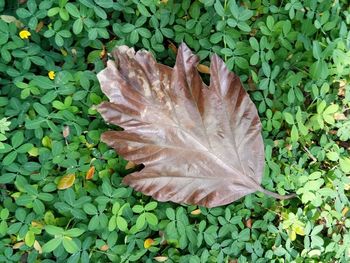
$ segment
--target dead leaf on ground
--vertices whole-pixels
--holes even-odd
[[[24,245],[25,245],[25,242],[21,241],[17,243],[16,243],[11,247],[14,249],[18,249]]]
[[[169,258],[165,256],[157,256],[153,258],[158,262],[164,262]]]
[[[42,254],[42,248],[40,244],[36,239],[34,242],[34,245],[33,246],[36,251],[40,254]]]
[[[68,126],[64,126],[62,133],[64,138],[66,139],[70,134],[70,127]]]
[[[196,209],[196,210],[191,211],[191,215],[197,215],[201,214],[201,210],[200,209]]]
[[[105,244],[101,246],[100,249],[102,251],[107,251],[109,248],[110,247],[106,244]]]
[[[127,170],[135,168],[136,164],[134,162],[130,161],[129,160],[125,167],[126,171]]]
[[[345,95],[347,83],[345,80],[341,80],[337,81],[339,82],[338,97],[339,96],[345,97]]]
[[[200,64],[197,66],[197,70],[201,73],[206,74],[210,74],[210,68],[208,66],[201,64]]]
[[[342,113],[338,113],[340,112],[336,113],[335,113],[333,117],[334,117],[334,119],[339,121],[340,120],[347,120],[347,117]]]
[[[37,33],[41,31],[41,30],[44,26],[44,22],[42,21],[40,21],[37,25],[35,30]]]
[[[95,167],[93,166],[91,166],[87,172],[85,178],[87,180],[91,180],[93,178],[95,171]]]
[[[260,186],[264,167],[264,146],[261,134],[261,125],[256,108],[236,75],[228,70],[224,62],[216,55],[212,56],[210,68],[211,79],[209,87],[203,82],[197,70],[199,60],[186,45],[182,44],[179,48],[174,68],[157,63],[148,51],[139,51],[135,53],[134,49],[122,46],[111,53],[117,62],[109,60],[105,69],[97,75],[102,89],[110,101],[99,105],[98,110],[106,121],[124,128],[124,131],[109,131],[102,134],[102,141],[115,148],[118,153],[126,159],[145,166],[143,170],[130,174],[123,179],[124,183],[145,194],[150,195],[160,201],[168,201],[213,207],[227,204],[256,191],[260,191],[281,199],[289,198],[295,195],[283,196],[267,191]]]

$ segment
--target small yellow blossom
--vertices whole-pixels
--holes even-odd
[[[31,35],[31,33],[27,30],[21,30],[19,33],[20,38],[23,39],[28,39]]]
[[[54,71],[50,71],[49,70],[48,75],[51,80],[54,80],[55,76],[55,72]]]

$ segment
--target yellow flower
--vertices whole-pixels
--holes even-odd
[[[48,75],[51,80],[54,80],[55,76],[55,72],[54,71],[50,71],[49,70]]]
[[[21,30],[19,33],[20,38],[23,39],[28,39],[31,35],[31,33],[27,30]]]

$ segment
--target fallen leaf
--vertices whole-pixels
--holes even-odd
[[[165,256],[157,256],[153,258],[158,262],[164,262],[169,258]]]
[[[42,254],[42,248],[40,244],[36,239],[34,242],[34,245],[33,246],[36,251],[40,254]]]
[[[100,248],[101,251],[106,251],[110,248],[109,247],[106,243],[104,246],[103,244]]]
[[[250,218],[248,219],[247,219],[245,223],[246,227],[251,229],[252,227],[252,219]]]
[[[64,138],[67,138],[68,137],[70,133],[70,129],[69,126],[64,126],[63,131],[62,133]]]
[[[31,224],[32,227],[43,228],[44,227],[43,223],[42,223],[38,221],[32,221]]]
[[[347,82],[344,80],[340,80],[338,81],[339,83],[338,96],[340,96],[345,97]]]
[[[91,166],[87,172],[86,175],[85,179],[87,180],[91,180],[92,179],[95,172],[95,167],[93,166]]]
[[[191,215],[197,215],[201,214],[201,210],[200,209],[196,209],[196,210],[191,211]]]
[[[61,190],[66,189],[72,186],[75,180],[75,175],[73,174],[67,174],[69,175],[62,176],[59,181],[57,185],[57,189]]]
[[[37,33],[40,32],[44,25],[44,22],[42,21],[40,21],[37,25],[35,30]]]
[[[148,249],[149,248],[151,247],[154,242],[154,240],[150,238],[147,238],[144,242],[144,248]]]
[[[14,249],[18,249],[24,245],[25,245],[25,242],[21,241],[22,242],[15,243],[12,248]]]
[[[333,116],[334,119],[339,121],[340,120],[347,120],[347,117],[342,113],[335,113]]]
[[[105,58],[105,57],[107,53],[105,48],[104,46],[99,55],[101,59]]]
[[[209,74],[210,74],[210,68],[208,66],[201,64],[200,63],[197,67],[197,69],[200,73]]]
[[[348,214],[349,208],[350,207],[344,207],[341,213],[342,213],[342,216],[346,216],[347,212]]]
[[[128,170],[129,169],[133,169],[136,165],[134,162],[130,161],[126,164],[125,169]]]
[[[212,56],[210,68],[211,79],[209,87],[204,84],[197,70],[199,60],[186,45],[182,44],[178,51],[174,68],[157,63],[148,51],[136,51],[123,45],[111,53],[117,62],[109,60],[105,69],[97,75],[102,89],[111,102],[102,102],[97,108],[106,121],[124,128],[124,131],[109,131],[102,134],[101,140],[113,148],[124,158],[139,164],[144,164],[145,168],[126,176],[122,181],[137,190],[160,201],[168,201],[213,207],[227,204],[256,191],[260,191],[281,199],[293,197],[295,195],[283,196],[267,191],[260,186],[264,168],[264,146],[261,134],[261,125],[256,108],[236,75],[228,70],[223,61],[216,55]]]
[[[176,54],[177,54],[177,48],[175,44],[169,40],[168,39],[169,45],[168,43],[168,48],[171,50]]]

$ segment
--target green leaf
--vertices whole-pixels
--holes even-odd
[[[135,30],[131,32],[130,37],[130,43],[133,44],[137,43],[139,39],[139,35],[137,30]]]
[[[145,210],[146,211],[150,211],[156,209],[156,208],[158,204],[158,203],[153,201],[151,202],[147,204],[146,203]]]
[[[317,61],[311,65],[310,69],[310,73],[313,79],[317,80],[320,79],[325,79],[327,78],[329,74],[329,70],[327,64],[324,60],[319,60]]]
[[[44,106],[41,104],[37,102],[35,102],[34,104],[33,102],[33,107],[37,113],[43,117],[48,117],[49,113],[45,106]]]
[[[137,7],[139,11],[141,14],[142,15],[146,17],[150,17],[151,15],[145,6],[140,3],[136,5],[138,6]]]
[[[145,210],[144,209],[141,205],[135,205],[134,207],[133,205],[132,211],[136,213],[141,213]]]
[[[73,229],[66,230],[64,233],[64,235],[71,237],[77,237],[81,235],[85,232],[85,230],[78,228],[71,228]]]
[[[2,165],[7,166],[13,163],[15,160],[17,156],[17,152],[16,151],[12,151],[14,152],[11,152],[7,155],[5,157],[2,161]]]
[[[59,14],[62,19],[62,20],[67,21],[68,21],[70,17],[69,18],[69,14],[67,10],[63,8],[62,7],[59,11]]]
[[[117,221],[116,220],[117,216],[115,215],[113,215],[110,219],[108,225],[108,231],[110,231],[110,232],[116,229],[117,225]]]
[[[299,138],[299,135],[298,130],[296,125],[293,125],[291,131],[291,141],[293,142],[297,142]]]
[[[85,212],[89,215],[94,215],[98,214],[98,212],[95,206],[89,203],[88,203],[84,205],[83,208]]]
[[[64,231],[63,228],[52,225],[46,225],[45,228],[46,232],[51,235],[55,236],[58,235],[62,235]]]
[[[72,254],[76,253],[80,250],[76,243],[69,237],[65,237],[67,236],[63,237],[63,242],[62,240],[63,246],[68,253]]]
[[[341,170],[345,173],[348,174],[350,173],[350,158],[340,158],[339,162]]]
[[[54,250],[62,243],[62,239],[60,238],[56,238],[54,239],[53,239],[44,244],[43,248],[42,246],[43,253],[48,253]]]
[[[113,7],[113,0],[95,0],[96,5],[97,4],[103,8],[109,8]]]
[[[33,246],[35,239],[35,234],[30,230],[26,233],[25,238],[25,244],[30,247]]]
[[[140,214],[136,221],[136,228],[139,230],[141,230],[144,226],[146,224],[146,220],[145,213],[141,214]]]
[[[58,14],[60,10],[60,9],[59,7],[56,7],[49,9],[47,13],[48,16],[51,17],[52,17]]]
[[[124,232],[127,230],[128,224],[127,222],[123,217],[119,216],[116,219],[116,221],[118,229],[119,229]]]
[[[223,7],[220,1],[218,0],[216,0],[215,5],[214,3],[214,8],[217,14],[222,17],[225,15],[225,12]]]
[[[333,114],[337,112],[339,107],[338,104],[333,104],[329,106],[323,111],[324,116],[325,115],[328,115]]]
[[[76,18],[79,18],[80,16],[79,10],[78,9],[75,5],[71,3],[67,3],[65,6],[65,8],[68,12],[71,15]]]
[[[12,148],[16,148],[21,145],[24,141],[24,137],[23,132],[19,131],[15,133],[11,138],[11,145],[14,147]]]
[[[195,19],[198,19],[200,16],[200,3],[198,2],[194,2],[190,7],[189,12],[190,16]]]
[[[294,120],[293,115],[288,112],[283,112],[283,114],[287,123],[291,125],[295,124],[294,123]]]
[[[158,218],[152,213],[146,212],[145,215],[146,220],[148,224],[153,225],[157,225],[158,223]]]

